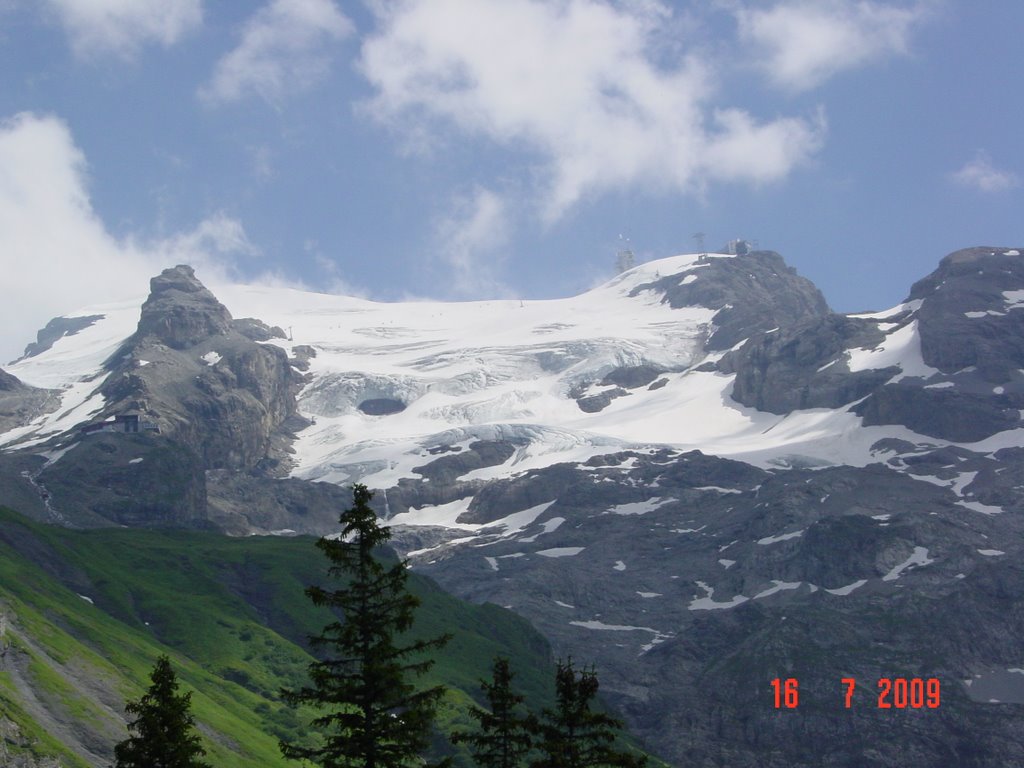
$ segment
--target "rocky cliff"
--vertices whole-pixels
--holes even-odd
[[[290,431],[306,423],[296,413],[295,395],[301,383],[281,348],[252,341],[252,320],[240,324],[245,333],[237,329],[227,309],[196,278],[192,269],[184,265],[168,269],[151,281],[151,292],[143,307],[137,331],[108,362],[109,375],[102,388],[107,404],[104,411],[110,414],[137,409],[160,426],[162,434],[184,444],[200,456],[207,468],[273,472],[287,457],[287,442]]]
[[[715,310],[713,332],[706,343],[710,351],[726,350],[754,334],[827,314],[828,306],[824,297],[812,282],[798,275],[779,254],[772,251],[754,251],[737,258],[708,258],[698,280],[674,275],[666,275],[634,289],[634,294],[653,289],[663,292],[665,301],[674,308],[701,306]]]
[[[89,424],[113,426],[93,433],[76,430],[56,439],[62,461],[46,465],[32,480],[45,494],[54,515],[71,524],[89,526],[108,524],[211,526],[207,506],[206,470],[224,470],[267,477],[286,475],[293,432],[307,423],[297,412],[295,396],[303,381],[280,347],[257,342],[282,334],[253,319],[237,321],[187,266],[176,266],[154,278],[136,330],[106,362],[98,391],[103,407],[92,413]],[[128,435],[114,419],[133,413],[141,426]],[[232,530],[241,530],[221,514],[216,516]]]

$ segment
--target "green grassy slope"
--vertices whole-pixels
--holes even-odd
[[[142,695],[157,655],[168,652],[184,689],[193,691],[193,708],[213,766],[285,766],[277,747],[278,738],[301,738],[309,713],[297,713],[277,700],[277,690],[306,683],[305,636],[318,631],[331,617],[306,599],[302,591],[308,584],[325,584],[326,561],[307,538],[227,538],[216,534],[132,529],[75,531],[36,524],[0,507],[0,646],[0,718],[19,725],[20,733],[5,748],[61,757],[63,766],[107,765],[113,744],[127,734],[120,721],[124,700]],[[453,686],[440,714],[441,729],[470,724],[465,711],[496,654],[510,656],[519,686],[536,709],[549,701],[551,669],[547,642],[519,617],[495,606],[473,606],[452,598],[430,582],[412,574],[409,584],[422,601],[413,635],[431,636],[447,631],[455,634],[426,681]]]

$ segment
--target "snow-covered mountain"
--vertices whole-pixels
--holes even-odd
[[[336,481],[359,480],[380,488],[409,471],[398,467],[373,473],[343,467],[388,462],[453,430],[463,431],[467,439],[499,426],[510,436],[525,434],[537,442],[523,467],[594,455],[605,447],[661,443],[690,447],[716,447],[715,452],[734,454],[762,448],[765,441],[752,438],[770,425],[755,410],[732,406],[727,396],[730,377],[694,369],[723,355],[706,349],[719,307],[696,305],[672,308],[659,281],[676,277],[681,285],[695,284],[730,256],[714,254],[704,259],[688,254],[639,266],[594,290],[570,299],[542,301],[433,302],[381,303],[293,290],[224,285],[215,292],[236,317],[255,317],[289,332],[288,338],[270,338],[268,343],[307,357],[310,378],[299,397],[300,411],[317,422],[301,432],[295,445],[295,476]],[[120,304],[86,308],[70,317],[92,317],[93,323],[8,366],[8,372],[34,387],[64,390],[57,412],[4,435],[4,443],[34,444],[104,410],[105,401],[98,383],[104,364],[135,331],[144,296]],[[627,381],[629,398],[614,373],[636,367],[644,386]],[[215,367],[220,354],[212,347],[196,360]],[[798,428],[776,442],[780,450],[797,441]],[[373,413],[374,403],[387,411],[403,409],[385,416]],[[140,369],[154,361],[139,359],[134,362]],[[666,408],[677,416],[664,419]]]
[[[209,292],[186,266],[154,278],[150,296],[75,312],[54,321],[0,380],[0,481],[13,507],[69,525],[213,525],[232,533],[330,533],[350,482],[366,482],[411,563],[463,597],[510,606],[535,622],[560,651],[596,661],[604,687],[637,730],[671,761],[716,765],[809,765],[808,734],[829,744],[834,765],[931,765],[955,752],[959,765],[1001,765],[1024,759],[1024,740],[1003,702],[1024,702],[1024,615],[1015,607],[1024,595],[1020,516],[1024,508],[1024,258],[1016,248],[974,248],[949,255],[893,309],[858,315],[831,314],[820,292],[771,252],[677,256],[641,265],[582,295],[562,300],[389,304],[276,288],[219,285]],[[875,681],[882,678],[942,679],[941,711],[878,708]],[[771,679],[798,676],[810,702],[796,717],[780,718],[771,700]],[[844,676],[862,679],[866,691],[851,710],[832,692]]]

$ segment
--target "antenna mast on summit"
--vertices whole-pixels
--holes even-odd
[[[698,250],[698,258],[702,261],[707,259],[707,254],[705,250],[705,233],[701,232],[693,234],[693,239],[696,241]]]
[[[620,244],[620,248],[617,254],[617,269],[620,274],[632,269],[635,265],[635,258],[633,253],[629,247],[629,240],[620,234],[619,238]]]

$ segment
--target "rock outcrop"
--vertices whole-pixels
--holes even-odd
[[[873,321],[831,314],[756,336],[738,350],[727,354],[717,367],[722,373],[736,373],[732,394],[733,399],[745,405],[777,414],[785,414],[797,409],[818,408],[838,408],[868,395],[900,371],[892,367],[851,372],[846,360],[846,349],[873,346],[884,340],[884,335]]]
[[[212,524],[207,503],[206,471],[220,469],[271,477],[287,474],[293,431],[307,424],[297,413],[295,397],[302,377],[293,371],[284,349],[252,339],[277,336],[276,331],[255,320],[233,321],[229,312],[197,278],[189,266],[169,268],[151,281],[151,293],[144,305],[137,330],[106,363],[107,376],[100,386],[105,406],[94,417],[94,424],[133,412],[149,427],[130,434],[80,433],[58,463],[45,466],[35,479],[50,505],[68,521],[80,526],[110,525],[207,527],[223,523],[231,532],[243,532],[245,524],[231,518],[221,504]]]
[[[663,293],[665,301],[673,307],[702,306],[717,310],[714,320],[714,330],[707,343],[707,348],[712,351],[726,350],[754,334],[826,314],[829,308],[824,297],[811,281],[799,276],[793,268],[787,265],[779,254],[772,251],[754,251],[747,255],[733,258],[710,257],[701,269],[699,279],[690,281],[678,275],[671,275],[637,287],[633,293],[653,289]]]
[[[195,278],[194,270],[188,265],[179,265],[173,268],[166,269],[158,276],[151,279],[149,296],[142,308],[136,339],[143,340],[148,338],[161,342],[172,349],[183,350],[216,336],[227,335],[232,328],[232,319],[229,312],[200,281]]]
[[[102,387],[108,403],[104,411],[112,414],[127,410],[139,410],[159,424],[162,434],[189,447],[208,469],[226,469],[275,473],[285,471],[291,431],[306,424],[297,414],[295,395],[302,381],[289,364],[285,350],[251,340],[262,325],[251,321],[235,324],[228,310],[196,279],[190,266],[180,266],[166,270],[151,282],[151,295],[143,306],[138,330],[108,364],[110,374]],[[266,329],[272,338],[274,329]]]
[[[59,317],[51,319],[44,328],[37,332],[37,341],[27,345],[21,359],[32,357],[40,354],[52,348],[53,344],[65,336],[72,336],[89,327],[98,321],[104,319],[104,315],[87,315],[89,316],[66,317]]]
[[[54,391],[28,386],[12,375],[0,369],[0,433],[27,424],[40,415],[51,412],[59,406],[59,399]]]
[[[927,364],[949,375],[973,367],[981,380],[996,385],[1010,381],[1024,365],[1024,257],[1021,250],[1014,248],[979,247],[957,251],[944,258],[937,269],[912,287],[908,301],[922,301],[918,314],[922,357]]]

